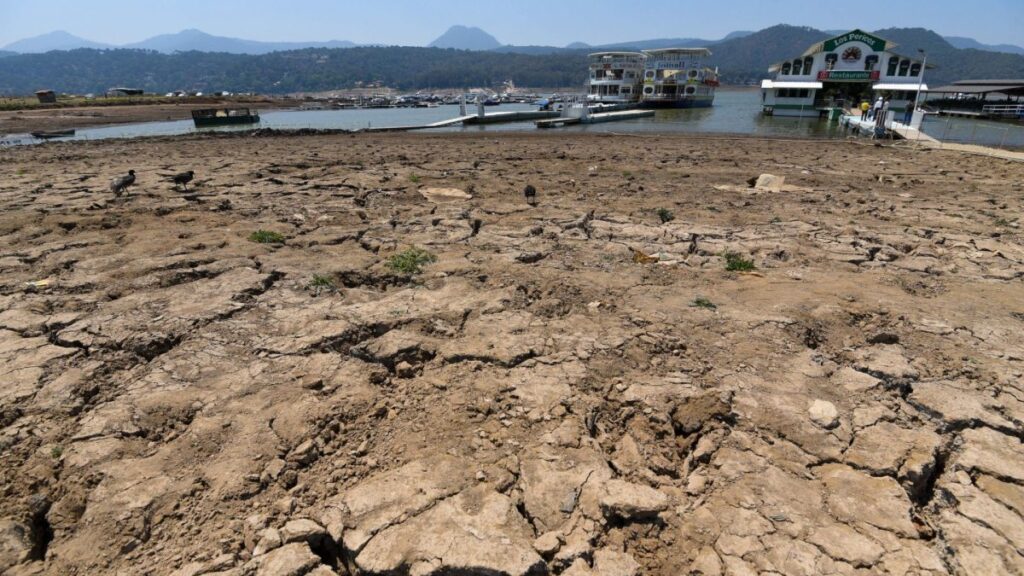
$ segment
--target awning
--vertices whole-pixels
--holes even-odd
[[[761,85],[762,89],[821,89],[824,85],[820,82],[788,82],[767,80],[763,80]]]
[[[880,83],[874,85],[873,88],[876,91],[884,90],[895,91],[918,91],[919,85],[916,83],[911,84],[907,83],[903,83],[899,84],[895,83]],[[928,91],[929,89],[926,83],[920,87],[922,91]]]

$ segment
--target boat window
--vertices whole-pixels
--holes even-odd
[[[698,71],[696,70],[690,70],[688,74],[689,76],[689,78],[697,78],[698,74]]]
[[[872,55],[865,58],[865,71],[874,71],[880,58],[876,55]]]
[[[827,70],[833,70],[836,64],[839,56],[835,53],[828,53],[825,57],[826,66]]]
[[[781,74],[784,75],[790,75],[791,67],[791,63],[787,62],[782,65]]]
[[[688,86],[686,89],[686,93],[689,94],[695,94],[696,91],[694,86]]]
[[[801,89],[799,92],[799,98],[807,98],[809,95],[809,90],[807,89]]]
[[[910,76],[916,77],[920,75],[921,71],[921,64],[919,63],[914,63],[910,68]]]
[[[631,94],[631,88],[629,87],[621,87],[620,90],[620,94]]]
[[[890,57],[889,62],[888,60],[887,76],[895,76],[896,74],[899,62],[899,57]]]
[[[802,59],[797,59],[793,61],[793,74],[798,76],[802,74]]]
[[[655,77],[655,71],[653,70],[646,70],[645,73],[645,78],[648,79],[654,79]]]
[[[810,74],[813,68],[814,60],[812,56],[808,56],[804,58],[803,65],[804,74]]]
[[[655,92],[652,86],[648,86],[644,88],[644,94],[651,95]]]
[[[908,72],[910,65],[910,60],[901,60],[899,66],[899,76],[906,76]]]

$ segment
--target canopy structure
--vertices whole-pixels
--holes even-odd
[[[933,94],[937,93],[958,94],[978,94],[999,93],[1011,96],[1024,96],[1024,79],[1008,80],[971,80],[959,81],[949,85],[927,90],[929,92]]]
[[[762,81],[761,88],[764,89],[819,89],[823,88],[823,83],[819,82],[806,82],[792,81],[794,82],[776,81],[767,79]]]
[[[919,85],[916,83],[878,83],[873,86],[873,90],[878,91],[913,91],[915,92],[919,90]],[[920,91],[928,91],[929,89],[926,83],[920,86]]]

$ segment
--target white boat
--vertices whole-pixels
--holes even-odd
[[[713,105],[715,90],[719,84],[718,71],[705,66],[704,61],[713,54],[706,48],[667,48],[663,49],[644,51],[645,59],[642,93],[640,103],[643,108],[694,108],[709,107]]]
[[[589,88],[587,96],[588,101],[598,103],[622,104],[638,102],[640,95],[641,81],[644,68],[645,58],[644,54],[637,52],[602,52],[589,55]]]

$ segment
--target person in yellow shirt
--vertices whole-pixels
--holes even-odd
[[[871,107],[867,101],[862,101],[860,108],[862,112],[862,119],[867,120],[869,111]]]

